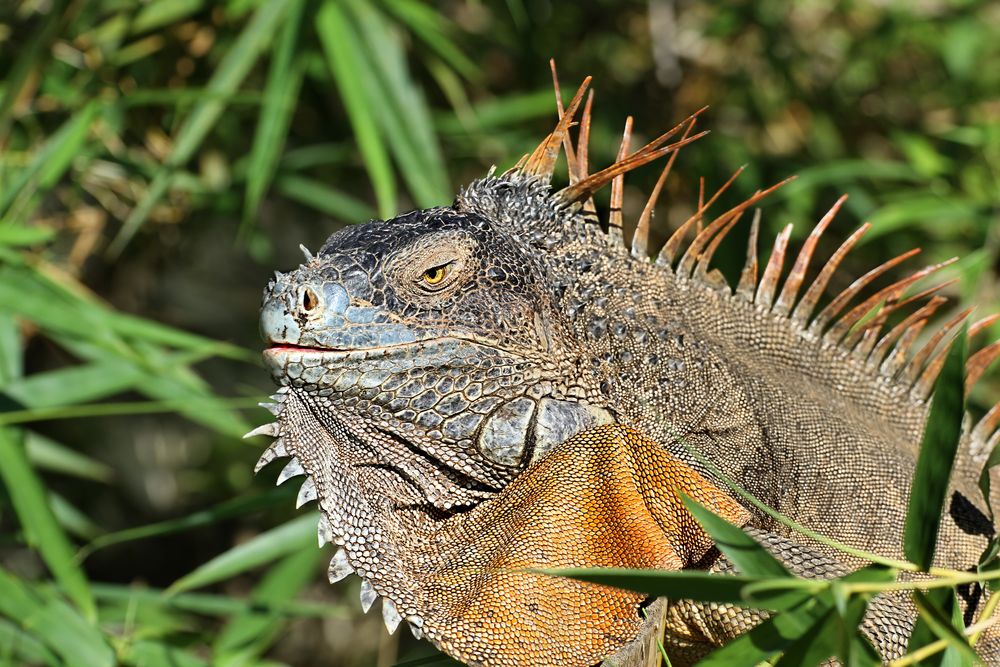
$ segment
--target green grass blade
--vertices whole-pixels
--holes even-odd
[[[71,117],[54,133],[50,136],[42,147],[33,153],[31,160],[0,193],[0,220],[7,217],[16,199],[26,197],[34,189],[34,185],[43,183],[47,185],[53,184],[65,171],[73,160],[79,153],[100,107],[97,103],[92,102]]]
[[[967,341],[965,328],[951,346],[935,388],[911,488],[904,534],[904,553],[907,559],[925,570],[932,565],[942,513],[945,506],[949,481],[960,439],[964,414],[964,388]]]
[[[145,221],[154,206],[165,194],[171,179],[171,170],[189,161],[209,132],[225,110],[226,102],[216,99],[207,99],[197,103],[178,131],[170,155],[153,180],[143,198],[129,216],[109,248],[111,256],[119,254]],[[272,36],[274,25],[278,23],[292,0],[271,0],[260,6],[236,40],[220,61],[206,88],[211,93],[225,95],[235,92],[257,61],[259,54]]]
[[[12,623],[0,619],[0,664],[6,665],[11,664],[41,664],[59,667],[60,661],[56,654],[29,633],[22,630]]]
[[[0,568],[0,615],[13,621],[60,656],[64,665],[86,667],[110,667],[115,664],[115,656],[99,629],[85,619],[75,610],[49,590],[31,586]]]
[[[957,654],[951,660],[957,659],[973,664],[985,664],[972,647],[963,633],[953,625],[953,610],[943,611],[935,601],[922,591],[914,590],[913,599],[919,613],[919,618],[938,638],[946,640],[950,649]]]
[[[201,593],[183,593],[166,595],[162,589],[95,583],[93,589],[95,597],[103,603],[123,603],[130,606],[145,606],[190,612],[210,616],[228,617],[253,611],[279,613],[287,617],[351,619],[357,613],[345,604],[337,604],[299,600],[267,605],[255,602],[250,598]],[[324,553],[319,550],[312,550],[316,553]]]
[[[26,48],[20,50],[13,66],[4,73],[3,94],[0,100],[0,136],[7,136],[14,107],[33,71],[37,71],[49,58],[51,44],[63,23],[68,0],[57,0],[49,6],[45,17],[32,37],[24,41]]]
[[[306,515],[293,520],[234,547],[199,567],[170,586],[167,592],[173,594],[197,588],[218,582],[300,550],[316,549],[316,529],[317,517],[313,515]]]
[[[304,73],[304,58],[295,58],[306,0],[294,0],[278,36],[264,92],[263,103],[256,128],[247,171],[247,180],[241,234],[245,235],[272,181],[298,99],[299,92]]]
[[[479,81],[482,77],[479,67],[463,52],[455,42],[455,26],[437,9],[416,0],[383,0],[383,6],[413,33],[424,45],[433,51],[454,70],[471,82]]]
[[[226,519],[273,507],[284,501],[292,501],[294,493],[279,487],[260,494],[230,499],[211,508],[192,513],[186,516],[105,534],[95,538],[80,551],[80,557],[85,558],[94,552],[107,547],[137,540],[163,536],[203,526],[214,524]]]
[[[739,572],[747,575],[765,577],[792,577],[791,573],[756,541],[739,528],[719,517],[701,504],[682,494],[682,501],[712,538],[716,545],[736,567]]]
[[[274,611],[267,611],[265,607],[283,604],[295,598],[307,584],[313,581],[318,571],[319,563],[329,557],[321,550],[308,548],[287,557],[270,569],[250,596],[255,605],[252,609],[232,618],[217,636],[213,644],[215,655],[215,664],[233,666],[257,659],[275,640],[283,628],[286,618],[281,614]]]
[[[769,592],[801,591],[822,590],[827,586],[826,582],[791,578],[769,578],[744,575],[724,575],[692,570],[670,571],[609,568],[542,569],[545,574],[565,577],[639,592],[654,596],[663,596],[673,599],[691,599],[705,602],[730,603],[741,606],[752,606],[758,608],[767,608],[771,598],[760,599],[751,603],[746,598],[745,590],[751,586],[767,586]]]
[[[833,607],[829,604],[821,604],[814,600],[810,600],[798,607],[776,615],[757,625],[751,630],[709,654],[698,663],[698,667],[754,667],[782,651],[792,643],[794,639],[803,635],[813,623],[822,618]]]
[[[7,489],[24,532],[31,546],[36,548],[56,579],[87,619],[96,620],[96,609],[87,579],[75,560],[72,546],[53,514],[44,486],[29,463],[23,445],[21,432],[10,428],[0,428],[0,475]]]
[[[20,324],[16,321],[12,312],[0,309],[0,388],[15,380],[23,375],[23,357]]]
[[[379,216],[389,218],[396,213],[396,189],[395,178],[382,137],[371,113],[365,89],[365,79],[372,75],[358,55],[352,30],[338,0],[325,0],[320,8],[315,20],[316,28],[333,78],[345,108],[375,192]]]
[[[123,664],[138,667],[207,667],[210,663],[195,655],[193,651],[186,651],[167,642],[161,642],[146,640],[141,640],[129,644],[128,649],[123,658]]]
[[[350,20],[358,34],[353,45],[367,62],[373,76],[366,81],[369,106],[378,120],[382,133],[389,139],[388,146],[397,161],[404,179],[419,206],[426,207],[447,203],[451,196],[446,170],[424,97],[407,71],[406,58],[399,34],[389,26],[384,16],[369,4],[355,0],[348,0],[347,5],[350,9]]]
[[[371,220],[376,217],[376,212],[366,203],[316,180],[298,176],[280,176],[275,185],[277,190],[286,197],[335,218],[351,224]]]

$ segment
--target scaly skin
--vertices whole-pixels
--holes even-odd
[[[698,460],[703,456],[763,502],[811,528],[855,547],[901,557],[902,520],[937,357],[907,357],[911,336],[901,330],[853,337],[848,333],[854,311],[812,313],[816,295],[799,293],[798,265],[778,292],[785,247],[780,245],[759,281],[754,260],[735,292],[707,268],[713,248],[749,203],[706,226],[675,262],[676,243],[649,262],[641,225],[631,253],[622,245],[620,228],[603,226],[589,210],[589,194],[609,179],[571,164],[575,185],[554,193],[547,182],[580,92],[554,133],[520,169],[472,183],[451,205],[341,230],[292,274],[278,275],[265,292],[261,329],[270,345],[264,358],[280,386],[277,426],[260,431],[280,437],[261,460],[294,456],[283,476],[306,473],[303,498],[320,500],[321,536],[342,546],[330,569],[334,581],[354,570],[366,580],[363,603],[382,595],[387,625],[404,618],[446,652],[475,665],[590,665],[629,646],[643,627],[639,597],[523,572],[523,568],[565,566],[728,567],[675,497],[680,489],[757,535],[772,551],[827,576],[861,564],[802,538],[727,495]],[[970,474],[995,436],[992,423],[968,432],[949,514],[943,523],[938,560],[956,569],[974,565],[992,528]],[[685,661],[753,626],[761,617],[734,609],[708,609],[681,603],[668,609],[668,642]],[[911,618],[905,605],[886,600],[866,618],[866,631],[887,658],[900,654]]]

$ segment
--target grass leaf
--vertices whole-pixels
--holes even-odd
[[[261,534],[244,543],[238,545],[221,554],[183,577],[170,586],[168,593],[173,594],[208,585],[231,577],[300,550],[315,549],[317,516],[313,515],[306,515]]]
[[[964,416],[964,383],[968,341],[965,327],[949,350],[943,368],[937,380],[911,487],[904,534],[904,552],[907,559],[926,570],[933,562],[941,516],[944,509],[950,476],[959,444]]]
[[[30,544],[37,549],[54,576],[87,619],[96,620],[96,609],[87,578],[75,560],[72,546],[53,514],[45,488],[28,461],[23,444],[23,434],[18,430],[0,427],[0,475],[7,489],[24,532]]]
[[[741,529],[719,517],[701,504],[682,494],[682,501],[712,538],[716,545],[742,574],[764,577],[792,577],[791,573],[775,558],[758,543]]]

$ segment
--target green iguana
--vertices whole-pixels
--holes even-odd
[[[679,499],[683,492],[747,531],[798,575],[822,577],[843,574],[865,563],[805,539],[728,491],[704,460],[781,514],[855,547],[899,558],[908,492],[932,388],[951,338],[968,312],[949,321],[918,349],[914,342],[944,301],[933,289],[906,298],[908,287],[941,267],[935,264],[863,296],[870,284],[915,252],[888,260],[827,301],[823,293],[840,263],[868,226],[852,234],[818,271],[810,264],[818,241],[843,202],[842,198],[818,224],[786,273],[790,225],[778,236],[766,267],[757,271],[758,217],[753,218],[747,263],[735,289],[711,265],[713,253],[745,212],[775,188],[765,190],[711,220],[704,217],[728,182],[651,257],[650,228],[657,197],[681,147],[697,139],[694,116],[638,150],[631,151],[629,119],[616,163],[590,175],[587,156],[592,96],[586,100],[575,147],[568,135],[590,79],[565,108],[553,133],[511,170],[472,182],[452,204],[340,230],[291,274],[277,273],[265,291],[261,319],[267,365],[280,388],[269,407],[278,420],[250,433],[276,437],[257,465],[291,456],[277,482],[306,474],[298,502],[319,501],[319,542],[339,545],[328,570],[331,583],[357,572],[365,612],[378,600],[390,633],[405,619],[413,631],[470,666],[593,665],[613,655],[624,665],[656,664],[655,641],[663,633],[673,664],[685,664],[759,623],[763,613],[721,605],[650,601],[635,593],[529,572],[535,568],[583,566],[732,569]],[[953,568],[973,567],[995,528],[974,480],[997,439],[1000,405],[965,431],[948,513],[943,519],[937,559]],[[886,660],[904,653],[914,616],[907,599],[881,596],[870,606],[863,629]],[[665,155],[669,160],[626,248],[621,215],[624,173]],[[997,343],[971,357],[971,383],[1000,353]],[[559,191],[549,184],[562,149],[568,157],[570,184]],[[1000,660],[999,635],[991,628],[977,647],[991,663]],[[599,217],[591,195],[611,183],[611,208]],[[910,313],[883,332],[888,313]]]

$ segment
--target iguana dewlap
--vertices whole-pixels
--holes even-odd
[[[862,564],[809,544],[767,516],[742,509],[717,490],[724,488],[698,461],[706,460],[777,511],[841,542],[889,556],[901,557],[903,518],[931,390],[951,338],[965,315],[953,317],[918,346],[930,318],[945,303],[934,288],[909,296],[909,289],[941,266],[931,266],[895,283],[879,277],[914,253],[906,253],[872,270],[829,299],[824,294],[841,262],[867,228],[856,231],[821,266],[813,257],[841,199],[787,263],[790,226],[779,235],[765,267],[757,266],[758,218],[752,224],[746,265],[735,288],[711,267],[712,256],[744,214],[768,189],[712,219],[705,217],[716,193],[650,259],[650,226],[661,179],[626,249],[620,216],[624,172],[668,154],[665,178],[681,145],[692,141],[693,118],[631,153],[628,123],[617,163],[588,174],[589,101],[574,150],[568,128],[583,99],[586,83],[567,107],[553,133],[510,171],[474,182],[460,192],[454,204],[342,229],[292,273],[276,275],[265,292],[261,318],[268,367],[281,388],[271,408],[278,421],[253,432],[277,437],[258,466],[281,456],[292,457],[278,481],[306,473],[299,500],[319,500],[321,539],[341,546],[331,562],[331,581],[360,574],[365,610],[378,598],[391,631],[403,620],[453,655],[486,665],[522,665],[560,655],[561,664],[582,667],[628,644],[640,629],[636,597],[508,571],[568,564],[634,564],[646,567],[723,566],[705,555],[705,535],[675,503],[676,480],[782,553],[832,571]],[[966,430],[939,541],[938,562],[960,570],[975,565],[994,527],[974,481],[998,436],[1000,406]],[[667,611],[669,648],[693,656],[750,628],[759,616],[680,603]],[[887,659],[903,651],[912,612],[888,599],[865,627]],[[537,615],[505,612],[531,596],[514,581],[557,593],[539,596]],[[571,185],[557,192],[549,184],[562,147],[566,146]],[[973,355],[968,371],[972,383],[1000,353],[996,344]],[[611,182],[611,212],[600,217],[590,195]],[[987,633],[983,656],[997,661],[995,637]]]

